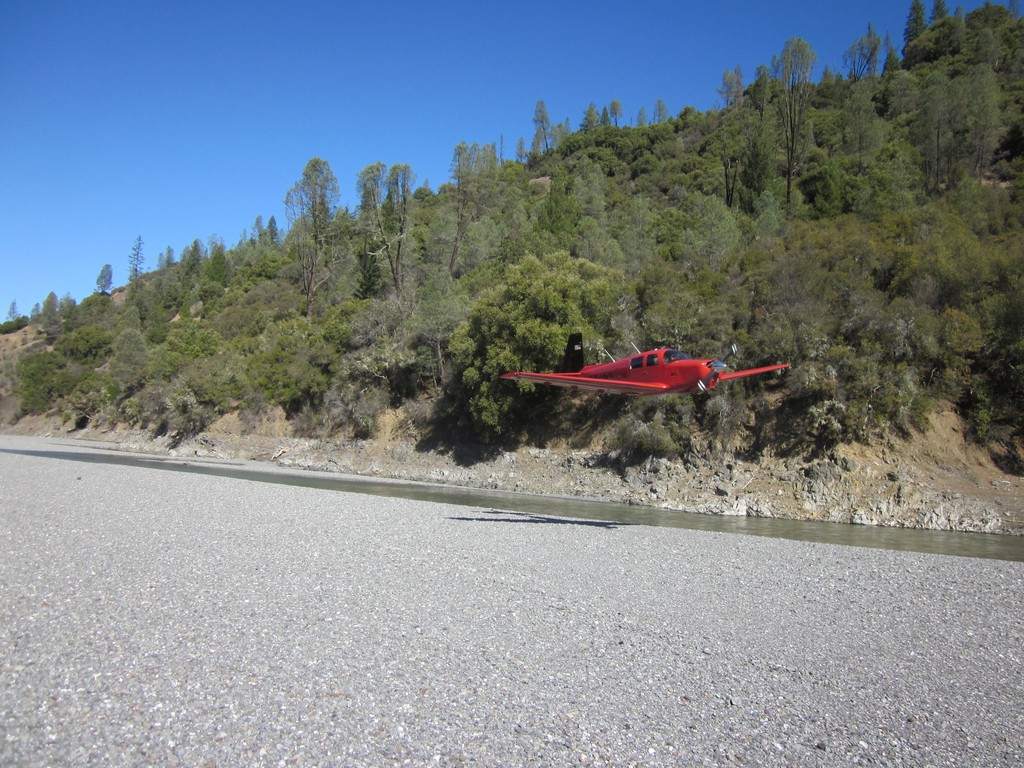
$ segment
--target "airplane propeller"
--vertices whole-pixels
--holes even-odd
[[[709,367],[712,371],[707,376],[697,382],[697,388],[702,392],[706,392],[717,383],[718,376],[729,367],[725,361],[731,356],[738,353],[738,348],[736,344],[732,343],[724,354],[709,363]]]
[[[718,358],[710,362],[710,366],[715,372],[719,373],[728,368],[728,364],[725,362],[729,357],[738,353],[738,347],[734,342],[725,353]]]

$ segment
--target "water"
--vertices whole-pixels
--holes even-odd
[[[752,535],[821,543],[1024,562],[1024,537],[1018,536],[905,529],[777,519],[714,516],[605,502],[497,491],[295,470],[268,470],[240,462],[194,461],[171,457],[158,457],[75,450],[30,450],[0,449],[4,453],[83,462],[147,468],[388,497],[395,497],[520,513],[519,519],[553,523],[557,517],[589,520],[608,528],[631,525],[644,525]]]

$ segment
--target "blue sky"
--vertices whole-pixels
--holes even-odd
[[[282,199],[312,155],[326,158],[339,178],[343,205],[355,205],[355,174],[371,161],[406,162],[434,188],[447,178],[452,149],[458,141],[503,142],[509,157],[519,136],[530,138],[534,103],[543,97],[553,118],[577,125],[588,102],[621,101],[628,117],[662,97],[674,114],[684,106],[715,107],[722,70],[739,64],[747,78],[793,35],[810,41],[821,65],[840,67],[843,49],[871,23],[900,46],[909,0],[874,0],[837,4],[808,0],[764,2],[632,2],[404,3],[258,3],[54,2],[7,0],[0,35],[0,203],[2,213],[0,314],[13,299],[24,313],[50,290],[82,298],[92,290],[101,264],[112,263],[116,285],[124,281],[131,244],[141,234],[149,267],[161,250],[216,235],[232,246],[258,213],[285,223]]]

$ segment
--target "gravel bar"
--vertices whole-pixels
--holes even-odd
[[[682,529],[618,524],[252,482],[245,480],[0,453],[0,765],[263,765],[267,766],[500,765],[812,765],[1021,766],[1024,758],[1024,563],[866,549]]]

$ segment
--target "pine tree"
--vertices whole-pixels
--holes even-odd
[[[516,146],[516,161],[524,165],[528,159],[524,137],[519,137]]]
[[[267,241],[272,245],[277,245],[279,241],[279,232],[277,223],[275,218],[272,214],[267,223],[266,232]]]
[[[223,243],[214,243],[210,250],[210,257],[204,265],[204,275],[205,279],[217,285],[226,286],[228,275],[226,255],[225,248]]]
[[[7,320],[14,320],[19,317],[16,302],[12,301],[10,304],[7,316]]]
[[[144,261],[143,250],[143,240],[141,236],[138,236],[133,246],[129,259],[129,280],[133,283],[138,279],[141,273]]]
[[[592,101],[587,107],[582,121],[580,126],[580,130],[585,132],[598,127],[599,119],[596,107]]]
[[[886,55],[883,68],[883,74],[888,75],[893,73],[901,67],[901,62],[899,57],[889,35],[887,34],[885,40]]]
[[[360,299],[370,299],[381,295],[384,289],[383,275],[376,254],[364,249],[358,260],[359,271],[357,287],[355,293],[356,297]]]
[[[648,121],[646,112],[645,108],[641,106],[638,112],[636,119],[636,126],[641,128],[646,126]]]
[[[622,108],[621,104],[617,99],[613,99],[610,104],[609,111],[610,116],[612,119],[615,126],[619,127],[619,120],[622,115]]]
[[[662,99],[658,99],[655,106],[655,116],[654,123],[662,123],[670,119],[668,109],[665,103]]]
[[[607,127],[611,125],[611,120],[609,111],[607,106],[602,109],[599,121],[601,126]]]
[[[60,334],[61,326],[58,298],[54,292],[50,292],[44,300],[42,307],[39,313],[39,319],[42,329],[46,336],[48,341],[52,343]]]
[[[196,273],[205,255],[203,244],[196,238],[191,244],[183,249],[180,262],[183,270],[186,275],[192,275]]]
[[[908,47],[914,40],[924,32],[927,27],[925,19],[925,10],[922,0],[912,0],[907,19],[904,35],[904,39],[903,56],[906,57]]]
[[[933,4],[932,13],[930,19],[930,23],[932,24],[945,18],[948,16],[948,11],[945,0],[933,0]]]
[[[543,152],[547,152],[551,148],[552,128],[550,118],[545,104],[543,100],[538,100],[535,106],[535,111],[533,120],[535,127],[534,147],[541,147]]]
[[[174,264],[174,250],[169,246],[167,246],[158,259],[158,269],[166,269]]]
[[[112,268],[110,264],[104,264],[101,268],[96,281],[96,292],[104,295],[109,293],[112,285]]]

